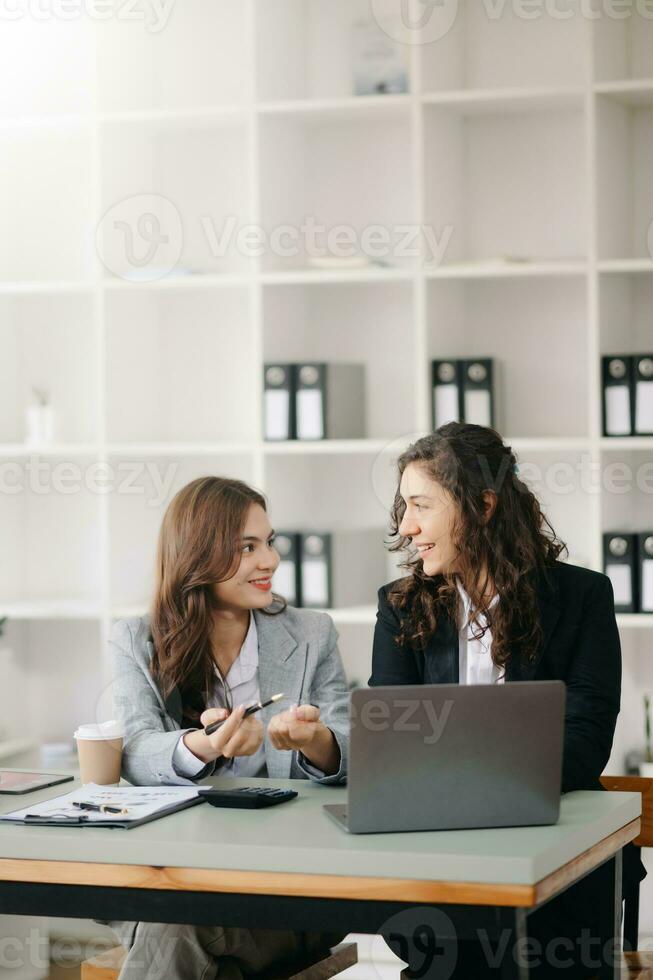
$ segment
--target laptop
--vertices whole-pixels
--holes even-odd
[[[538,681],[488,685],[435,685],[379,687],[352,691],[350,708],[351,728],[347,805],[324,805],[326,813],[347,831],[354,833],[397,832],[556,824],[559,814],[566,686],[560,681]]]

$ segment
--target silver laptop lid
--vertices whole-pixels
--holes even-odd
[[[474,686],[446,685],[379,687],[351,692],[351,735],[348,789],[348,828],[354,832],[407,831],[549,824],[557,822],[559,811],[566,685],[557,680]]]

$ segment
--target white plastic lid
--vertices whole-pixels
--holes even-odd
[[[123,737],[123,733],[119,724],[115,719],[100,723],[92,723],[80,725],[74,733],[74,738],[88,740],[100,740],[118,738]]]

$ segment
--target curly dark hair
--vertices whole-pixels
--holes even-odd
[[[440,616],[455,618],[458,598],[456,575],[466,588],[475,612],[472,623],[477,637],[492,629],[492,661],[505,669],[513,645],[518,646],[526,663],[535,657],[543,638],[537,599],[537,581],[567,549],[557,537],[533,492],[518,478],[515,454],[494,429],[472,424],[451,422],[411,445],[398,459],[398,484],[391,512],[391,551],[407,551],[407,556],[400,566],[411,573],[391,585],[387,599],[399,615],[401,626],[397,641],[398,647],[414,646],[424,650],[436,630]],[[451,535],[456,553],[455,571],[427,577],[421,560],[411,546],[411,539],[398,531],[407,507],[398,489],[405,469],[416,463],[430,479],[434,480],[450,494],[456,506]],[[486,490],[494,495],[495,508],[489,520],[485,515]],[[492,583],[501,600],[490,610],[487,585]],[[479,582],[479,570],[486,569],[485,581]],[[484,615],[486,626],[478,621]]]

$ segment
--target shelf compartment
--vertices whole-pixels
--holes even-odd
[[[102,183],[102,209],[97,236],[98,252],[107,276],[130,281],[134,279],[161,280],[167,276],[179,281],[204,275],[246,273],[251,261],[244,252],[239,235],[250,214],[248,128],[236,123],[214,128],[194,122],[180,138],[176,130],[164,124],[135,127],[129,124],[107,124],[102,129],[103,178]]]
[[[601,354],[653,353],[653,333],[651,329],[651,309],[653,309],[653,263],[650,272],[645,274],[635,272],[625,273],[602,274],[599,280],[600,340]]]
[[[431,281],[428,286],[427,303],[429,360],[445,358],[494,357],[498,376],[495,381],[496,427],[519,440],[552,439],[586,438],[589,432],[588,411],[588,378],[578,372],[577,365],[588,359],[588,338],[585,282],[568,277],[558,279],[446,281]]]
[[[34,742],[68,741],[73,745],[73,731],[78,724],[103,720],[97,717],[106,684],[102,674],[101,632],[99,624],[88,620],[29,619],[21,621],[10,620],[0,644],[0,714],[5,739],[16,739],[27,730]]]
[[[555,79],[559,86],[583,86],[587,70],[586,21],[580,14],[565,19],[549,16],[542,11],[539,16],[522,16],[516,5],[507,4],[491,12],[487,6],[474,0],[461,0],[456,4],[440,4],[440,11],[434,8],[430,17],[421,16],[424,23],[420,33],[416,27],[414,34],[420,38],[419,49],[422,91],[433,92],[450,89],[511,89],[517,86],[528,88],[549,86],[552,76],[551,66],[555,64]]]
[[[414,387],[415,341],[411,326],[415,319],[411,285],[402,283],[292,286],[267,286],[264,291],[264,359],[266,363],[336,362],[363,363],[365,367],[367,437],[373,440],[387,436],[394,437],[413,430],[415,423]],[[387,352],[393,349],[396,355],[390,359]],[[393,398],[387,398],[391,389]]]
[[[114,476],[112,492],[109,496],[109,525],[110,547],[109,565],[110,583],[110,602],[112,608],[128,607],[147,608],[152,594],[156,547],[160,525],[167,507],[175,493],[192,480],[202,476],[215,475],[252,482],[254,476],[252,461],[248,455],[234,455],[207,457],[142,457],[136,460],[132,457],[110,456],[109,460]]]
[[[34,11],[9,7],[3,17],[4,30],[0,34],[0,117],[21,117],[26,121],[49,115],[77,114],[92,110],[93,80],[93,52],[92,21],[78,9],[76,17],[57,16],[54,10],[41,8],[39,17]],[[10,17],[10,9],[16,12],[16,17]]]
[[[86,608],[99,605],[102,566],[99,519],[100,481],[96,460],[92,458],[40,457],[36,455],[28,460],[5,458],[0,460],[5,491],[0,496],[0,550],[4,557],[0,570],[0,606],[12,606],[17,603],[39,604],[81,604]]]
[[[98,33],[98,79],[99,101],[102,110],[120,112],[136,110],[179,109],[187,106],[200,107],[223,104],[227,106],[247,103],[252,95],[252,59],[249,5],[239,0],[223,0],[207,5],[200,0],[184,0],[183,4],[162,5],[158,8],[149,7],[140,12],[142,16],[120,17],[120,9],[114,9],[112,16],[104,20]],[[119,7],[121,0],[114,0]]]
[[[48,130],[27,130],[16,133],[0,132],[0,212],[3,216],[3,233],[0,245],[0,282],[11,284],[53,281],[53,288],[58,288],[58,282],[82,281],[91,277],[94,269],[92,234],[93,225],[91,204],[92,164],[91,140],[85,131]]]
[[[355,118],[339,122],[286,117],[260,117],[261,184],[261,213],[267,244],[261,267],[265,274],[282,271],[296,277],[326,273],[310,266],[310,256],[334,255],[347,258],[363,256],[401,268],[415,267],[419,256],[420,235],[407,242],[405,225],[415,226],[413,185],[408,164],[411,133],[409,117],[367,121],[363,129]],[[344,276],[392,275],[391,270],[368,265],[356,270],[342,270]],[[396,173],[402,173],[402,180],[396,180]]]
[[[595,80],[600,84],[613,82],[625,92],[629,84],[633,92],[638,84],[653,85],[653,20],[650,16],[641,16],[639,4],[633,3],[628,11],[621,11],[621,17],[609,16],[605,4],[593,23],[593,55]]]
[[[257,437],[260,376],[253,354],[253,330],[250,319],[250,300],[246,289],[222,291],[177,291],[165,294],[152,291],[116,292],[106,296],[107,435],[110,443],[185,443],[247,442]]]
[[[567,108],[531,113],[526,110],[501,115],[465,114],[447,107],[429,105],[425,110],[424,157],[426,220],[440,244],[435,265],[445,269],[449,263],[496,267],[500,266],[568,264],[578,267],[587,254],[587,215],[582,162],[585,158],[585,126],[582,112]],[[566,161],[574,159],[577,165],[570,169]]]
[[[596,545],[592,512],[596,504],[597,494],[593,482],[592,454],[587,451],[570,451],[552,452],[522,451],[517,454],[519,479],[527,484],[537,497],[544,513],[558,536],[567,546],[569,554],[560,558],[573,564],[589,568],[595,567]]]
[[[397,59],[410,75],[409,48],[390,37],[384,29],[386,23],[383,17],[376,18],[384,5],[378,2],[372,7],[367,0],[278,0],[274,4],[256,3],[257,64],[258,68],[258,97],[260,101],[273,103],[300,100],[324,100],[345,99],[355,95],[356,23],[368,23],[371,36],[394,46]]]
[[[602,529],[604,533],[621,531],[637,533],[653,530],[653,466],[650,449],[619,448],[611,446],[612,440],[605,439],[602,443],[605,447],[601,453],[601,495]]]
[[[369,456],[342,454],[305,457],[299,454],[269,456],[265,462],[265,484],[270,503],[271,519],[275,527],[299,528],[320,530],[363,529],[384,528],[387,524],[389,511],[396,487],[392,463],[381,454]]]
[[[39,446],[35,449],[23,444],[26,437],[26,410],[37,401],[33,389],[43,390],[47,394],[54,413],[54,438],[58,444],[93,443],[98,435],[97,376],[97,336],[94,327],[94,306],[92,297],[81,295],[16,294],[0,296],[0,344],[3,354],[0,370],[0,444],[15,444],[18,451],[32,452],[43,449],[52,452],[56,446]]]
[[[650,162],[653,155],[653,100],[646,106],[631,106],[608,96],[600,96],[597,107],[597,145],[598,255],[608,267],[617,269],[624,260],[634,260],[633,271],[647,268],[653,257],[653,186],[650,180]],[[607,268],[602,260],[601,268]]]

